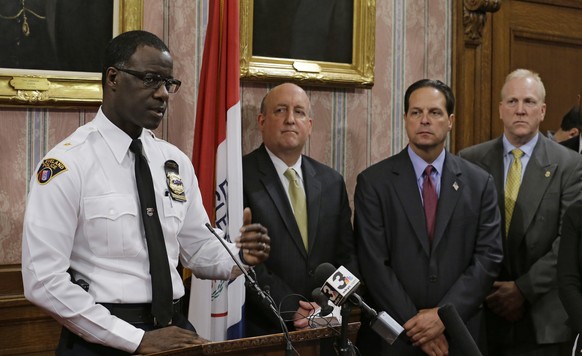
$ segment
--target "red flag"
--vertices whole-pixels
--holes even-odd
[[[193,161],[204,205],[210,220],[227,234],[227,238],[236,236],[242,223],[242,156],[240,98],[239,39],[239,3],[235,0],[210,0],[208,21],[200,79],[194,138]],[[244,282],[241,277],[229,285],[224,281],[213,281],[210,286],[207,281],[195,280],[193,276],[190,306],[190,319],[195,325],[200,335],[211,340],[224,340],[227,335],[227,327],[236,326],[228,330],[229,338],[242,337],[242,310],[244,302]]]
[[[216,150],[219,143],[226,139],[226,121],[227,109],[240,101],[239,84],[240,73],[239,62],[239,32],[238,1],[212,0],[209,3],[209,19],[206,36],[200,80],[195,129],[193,153],[193,162],[197,175],[202,194],[203,202],[209,216],[214,218],[214,201],[215,171],[209,167],[216,167]]]

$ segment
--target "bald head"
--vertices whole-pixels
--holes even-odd
[[[311,118],[311,111],[309,99],[307,95],[303,89],[299,86],[295,84],[291,83],[285,83],[278,85],[269,91],[263,98],[261,102],[260,111],[261,114],[265,114],[266,105],[270,97],[275,96],[282,92],[289,92],[294,91],[300,95],[304,96],[308,104],[308,114]]]
[[[302,88],[292,83],[285,83],[275,87],[265,95],[262,101],[260,111],[257,120],[258,124],[265,146],[279,158],[285,162],[288,166],[292,166],[299,158],[312,129],[311,106],[308,96]]]

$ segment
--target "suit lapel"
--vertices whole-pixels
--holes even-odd
[[[492,148],[484,155],[481,163],[483,168],[492,175],[497,192],[498,202],[499,209],[501,213],[501,228],[504,241],[506,235],[504,225],[505,227],[505,213],[504,182],[504,174],[503,145],[502,136],[494,142]]]
[[[426,220],[414,169],[406,148],[395,156],[395,161],[393,167],[392,173],[394,181],[394,186],[396,193],[416,237],[428,257],[430,254],[430,247],[426,225]],[[422,220],[422,224],[418,222]]]
[[[447,152],[445,158],[441,180],[440,193],[437,207],[437,211],[435,231],[433,243],[433,250],[442,239],[447,226],[453,215],[454,209],[463,192],[465,184],[463,180],[462,173],[455,159],[451,154]]]
[[[523,176],[513,214],[509,231],[511,238],[508,242],[513,248],[517,247],[524,238],[528,228],[531,224],[543,197],[558,167],[556,163],[550,162],[547,151],[547,142],[545,138],[540,135],[539,140],[534,149]]]
[[[307,257],[304,245],[287,195],[274,166],[264,146],[261,146],[262,150],[262,153],[259,157],[258,165],[261,175],[260,180],[272,201],[282,219],[289,234],[296,245],[304,257]]]
[[[319,214],[321,202],[321,183],[317,178],[315,169],[309,161],[303,157],[302,166],[307,203],[308,219],[308,247],[309,251],[313,251],[314,243],[317,238],[316,234],[318,223]]]

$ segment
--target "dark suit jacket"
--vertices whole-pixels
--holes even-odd
[[[350,209],[344,180],[338,172],[306,156],[302,156],[302,168],[307,200],[308,220],[309,254],[305,249],[286,193],[265,147],[261,146],[243,158],[243,178],[245,207],[251,207],[253,222],[259,222],[268,228],[271,244],[270,256],[265,263],[255,267],[258,283],[264,290],[268,290],[276,303],[280,305],[286,319],[291,319],[298,306],[297,293],[312,301],[311,291],[317,287],[314,272],[321,263],[328,262],[336,266],[343,265],[354,273],[358,273],[356,260]],[[279,324],[268,309],[258,299],[255,293],[247,289],[246,319],[248,336],[282,332]]]
[[[504,245],[504,263],[498,280],[510,281],[514,280],[527,301],[527,310],[535,331],[535,336],[538,343],[555,343],[567,341],[570,333],[565,323],[566,314],[558,296],[556,264],[560,237],[561,219],[567,207],[582,194],[582,157],[574,151],[565,148],[540,134],[524,174],[518,195],[509,231],[509,236],[505,238],[505,229],[502,229]],[[462,150],[460,156],[479,165],[491,174],[494,178],[499,198],[499,205],[503,222],[505,227],[503,147],[502,137]],[[487,326],[489,330],[496,331],[503,327],[512,327],[499,319],[497,325]],[[521,327],[518,322],[514,327]]]
[[[568,324],[578,333],[582,333],[582,201],[578,200],[569,207],[565,213],[563,220],[562,231],[558,259],[558,277],[560,298],[568,315]]]
[[[478,310],[498,273],[502,257],[500,220],[493,178],[478,167],[447,152],[442,172],[440,196],[438,202],[434,240],[430,245],[427,234],[423,206],[412,163],[406,149],[401,152],[368,168],[358,176],[355,198],[355,229],[361,272],[373,304],[380,310],[388,311],[401,325],[417,314],[419,310],[441,306],[447,303],[454,305],[463,320],[467,322],[478,314]],[[396,355],[422,355],[422,350],[398,341],[391,348],[384,344],[385,353]],[[476,339],[477,328],[470,328]]]
[[[559,143],[565,147],[566,147],[575,151],[575,152],[579,152],[580,147],[580,138],[578,135],[567,140],[566,140]]]

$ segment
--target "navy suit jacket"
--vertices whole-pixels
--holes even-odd
[[[578,200],[567,209],[563,218],[562,231],[558,259],[558,277],[560,298],[563,303],[568,315],[568,324],[574,329],[577,334],[582,333],[582,226],[582,201]]]
[[[436,224],[433,242],[429,243],[423,206],[412,163],[406,148],[398,154],[369,167],[358,176],[355,198],[355,231],[362,276],[366,283],[371,300],[378,309],[386,311],[402,324],[417,314],[419,310],[437,307],[449,303],[455,306],[462,319],[475,327],[478,323],[475,318],[479,314],[479,308],[497,276],[502,258],[500,227],[500,217],[493,178],[477,166],[447,152],[441,178],[441,188],[437,208]],[[423,355],[419,348],[398,341],[390,347],[384,344],[384,353],[391,355]],[[478,329],[471,327],[473,337],[477,338]]]
[[[302,156],[302,170],[307,200],[309,253],[306,251],[286,193],[273,164],[264,146],[260,147],[243,158],[243,179],[245,207],[251,207],[253,220],[267,227],[271,241],[270,256],[264,263],[254,267],[259,285],[270,293],[275,302],[280,305],[284,317],[290,321],[298,307],[298,294],[311,301],[312,289],[317,288],[314,271],[323,262],[333,263],[338,268],[341,264],[357,275],[357,266],[351,220],[351,211],[343,177],[336,171],[306,156]],[[248,336],[282,332],[278,322],[253,291],[247,289],[246,319]],[[289,322],[290,330],[293,323]]]
[[[537,343],[555,343],[568,341],[570,332],[565,322],[567,317],[558,295],[557,274],[556,266],[561,227],[561,219],[568,206],[582,196],[582,159],[581,155],[560,145],[540,134],[523,176],[508,234],[502,229],[505,256],[499,280],[515,282],[527,301],[526,310],[532,322]],[[477,164],[490,173],[494,178],[499,198],[499,207],[502,214],[503,226],[505,226],[503,148],[502,137],[462,150],[459,155]],[[499,319],[497,325],[488,325],[489,330],[496,331],[505,328],[520,328],[520,322],[512,325]],[[506,335],[512,334],[507,330]]]
[[[579,152],[580,147],[580,136],[578,135],[576,136],[571,138],[564,141],[560,142],[560,144],[566,147],[575,151],[575,152]]]

